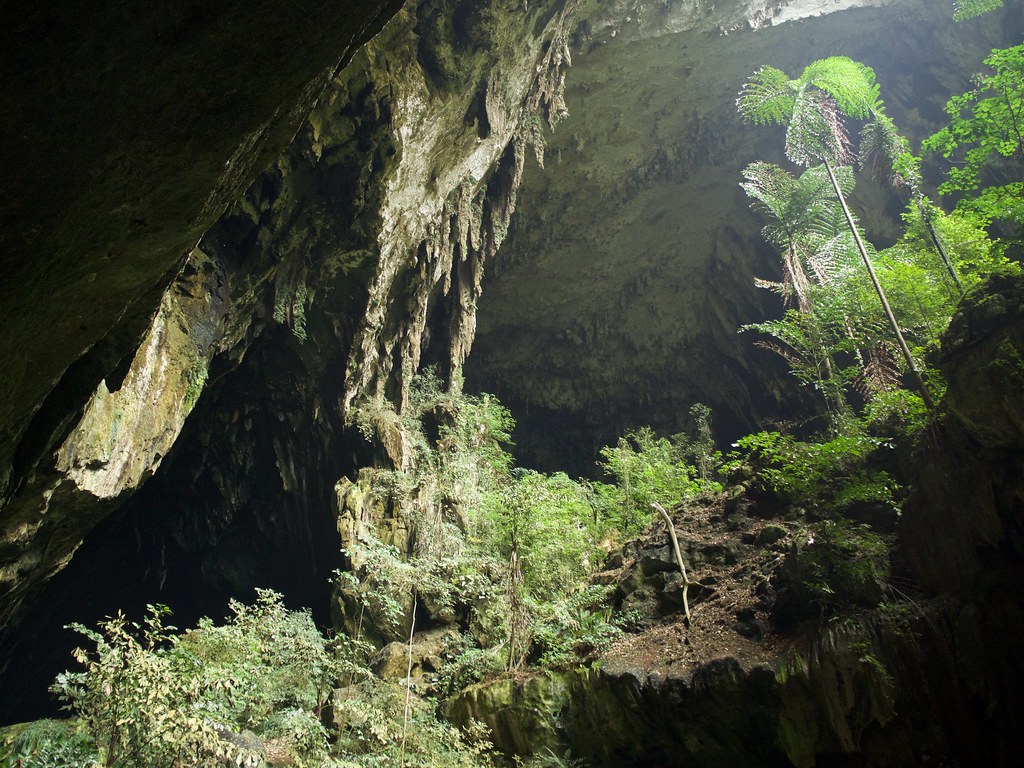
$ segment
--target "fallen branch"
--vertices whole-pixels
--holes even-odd
[[[674,525],[670,517],[663,507],[658,502],[654,502],[650,505],[658,511],[667,524],[675,558],[683,577],[683,599],[685,615],[688,622],[690,621],[690,611],[688,601],[688,589],[691,584],[695,584],[698,582],[691,582],[686,571],[682,557]]]

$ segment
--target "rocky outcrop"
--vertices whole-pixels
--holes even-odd
[[[7,180],[2,197],[0,314],[5,327],[0,347],[4,399],[0,406],[0,628],[6,624],[27,592],[63,566],[90,529],[115,507],[110,500],[128,493],[153,472],[172,445],[204,382],[226,293],[215,277],[220,268],[204,260],[182,267],[199,237],[288,143],[328,81],[397,8],[396,1],[366,3],[223,3],[213,8],[128,2],[114,9],[84,6],[28,9],[3,27],[1,154]]]
[[[359,432],[345,423],[352,404],[361,398],[388,397],[401,403],[409,377],[428,360],[455,379],[472,341],[483,266],[503,240],[516,204],[519,179],[542,129],[561,118],[571,2],[466,3],[431,0],[409,4],[346,68],[336,73],[288,150],[203,237],[177,287],[168,290],[137,355],[116,375],[99,368],[85,417],[62,411],[48,415],[61,420],[32,452],[33,471],[9,489],[0,618],[8,620],[33,590],[63,567],[89,531],[116,509],[123,512],[97,545],[79,554],[80,577],[63,586],[74,606],[104,602],[71,598],[127,546],[140,555],[129,582],[158,591],[184,589],[189,600],[244,593],[256,584],[275,584],[289,594],[323,586],[340,559],[332,499],[337,478],[377,461],[403,466],[402,454],[374,456]],[[55,603],[32,605],[35,629],[66,623]]]
[[[281,3],[231,0],[209,7],[178,1],[159,7],[135,0],[112,7],[97,3],[23,9],[2,30],[0,153],[7,181],[1,194],[0,256],[4,278],[0,291],[0,312],[5,330],[0,345],[4,398],[0,406],[0,499],[6,500],[66,436],[69,425],[102,380],[130,360],[169,283],[200,236],[287,145],[329,79],[401,4],[395,0]]]
[[[45,446],[31,458],[38,464],[9,491],[0,625],[10,616],[26,592],[64,566],[85,533],[160,466],[213,371],[218,394],[235,386],[224,378],[250,375],[243,362],[259,339],[274,336],[298,362],[290,374],[307,382],[309,397],[285,405],[275,416],[283,423],[313,423],[299,432],[327,428],[324,473],[303,481],[302,459],[287,448],[294,435],[282,433],[273,437],[281,494],[299,496],[299,508],[326,496],[346,465],[332,440],[347,441],[344,419],[354,400],[369,396],[402,398],[406,382],[420,366],[426,345],[449,377],[456,376],[472,342],[484,262],[495,252],[507,232],[527,154],[541,123],[554,124],[565,113],[560,94],[569,60],[567,38],[572,7],[560,1],[526,5],[498,2],[474,9],[452,2],[411,3],[331,81],[286,154],[256,181],[237,205],[204,236],[178,283],[167,291],[134,360],[117,382],[110,373],[94,392],[81,419],[72,412],[60,414],[55,463],[50,465]],[[216,513],[190,512],[197,519],[222,520],[213,530],[225,530],[244,495],[225,485],[224,476],[246,471],[231,439],[248,440],[247,430],[235,428],[215,438],[237,466],[208,468],[192,463],[186,494],[206,469],[219,473],[220,499],[199,502],[200,508],[219,507]],[[248,425],[251,404],[214,417]],[[175,452],[187,463],[209,460],[209,450]]]

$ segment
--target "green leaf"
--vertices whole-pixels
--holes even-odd
[[[786,124],[792,112],[797,89],[794,84],[782,70],[769,66],[763,66],[745,83],[737,100],[738,110],[747,122],[754,124]]]
[[[813,62],[805,68],[799,80],[800,84],[805,86],[810,85],[830,95],[842,113],[855,118],[864,119],[880,108],[879,87],[875,81],[874,71],[868,66],[844,56],[835,56]]]
[[[971,19],[997,9],[1003,6],[1003,0],[958,0],[954,4],[954,20],[961,21]]]

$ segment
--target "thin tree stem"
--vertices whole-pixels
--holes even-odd
[[[683,577],[683,600],[686,619],[690,621],[690,611],[688,601],[688,588],[692,582],[689,580],[682,557],[674,525],[671,518],[662,506],[659,503],[655,502],[650,505],[657,510],[665,521],[667,526],[671,541],[675,558]]]
[[[828,160],[823,158],[823,162],[863,261],[901,351],[907,363],[924,402],[929,411],[933,411],[935,406],[901,331],[898,323],[876,274],[839,184],[838,180]]]
[[[412,596],[412,607],[407,655],[407,665],[406,688],[404,704],[403,723],[400,752],[400,764],[401,768],[405,768],[405,752],[407,736],[411,694],[411,677],[413,662],[412,654],[413,650],[413,638],[415,630],[416,620],[416,593],[414,589]]]
[[[917,204],[931,239],[954,282],[961,298],[965,295],[965,290],[961,282],[954,266],[946,250],[942,241],[934,227],[931,217],[923,201],[918,200]]]

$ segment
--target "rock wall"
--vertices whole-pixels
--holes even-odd
[[[507,233],[523,168],[541,129],[564,116],[561,91],[569,61],[567,38],[574,2],[411,2],[335,76],[289,148],[204,235],[174,285],[164,295],[136,356],[94,388],[83,417],[62,412],[60,426],[34,454],[39,464],[10,491],[0,615],[7,622],[44,581],[63,568],[90,530],[116,509],[119,513],[75,560],[76,566],[60,583],[61,600],[31,606],[34,633],[66,623],[59,613],[87,604],[93,612],[147,584],[153,593],[182,594],[198,608],[269,582],[314,602],[317,588],[340,559],[332,491],[339,477],[373,461],[404,463],[401,454],[375,456],[347,419],[354,401],[384,396],[402,403],[409,376],[428,360],[456,380],[472,339],[482,270]],[[127,543],[138,561],[117,574],[110,569]],[[95,596],[98,578],[114,591]],[[32,643],[21,635],[10,642],[23,649]],[[288,562],[303,562],[304,568],[289,574]],[[16,653],[8,645],[2,654],[7,664]]]
[[[328,80],[398,8],[396,0],[279,3],[230,0],[212,7],[179,0],[155,6],[145,2],[26,8],[9,18],[2,31],[0,154],[7,179],[1,199],[0,255],[4,276],[0,292],[0,311],[6,331],[0,341],[4,401],[0,406],[0,499],[6,500],[32,472],[41,454],[39,446],[62,442],[67,424],[104,377],[130,360],[169,282],[198,238],[286,146]]]
[[[208,292],[187,274],[164,293],[198,239],[287,144],[328,81],[397,9],[398,2],[343,2],[331,3],[225,2],[211,8],[188,2],[97,4],[24,9],[6,22],[2,33],[0,157],[7,179],[0,197],[1,318],[0,375],[5,395],[0,407],[0,627],[4,626],[27,590],[63,566],[88,530],[112,508],[105,500],[135,487],[167,451],[199,391],[203,361],[212,355],[202,307],[185,305],[219,300],[195,295],[182,302],[179,290]]]

